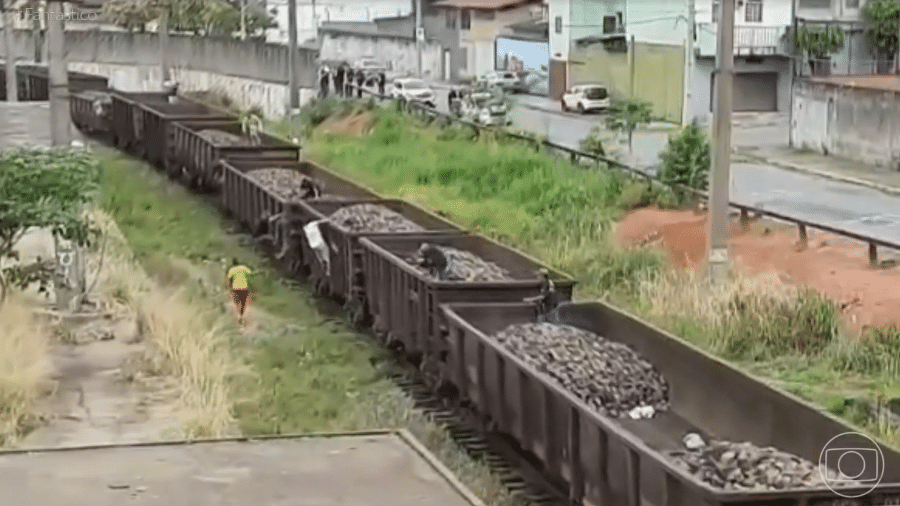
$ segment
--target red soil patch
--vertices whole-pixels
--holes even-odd
[[[858,331],[867,327],[900,322],[900,269],[877,269],[869,266],[867,248],[865,244],[829,234],[810,232],[807,249],[800,251],[796,229],[784,227],[766,229],[765,225],[753,224],[744,232],[735,218],[729,243],[729,253],[743,272],[758,274],[775,272],[799,284],[816,290],[840,304],[849,326]],[[707,225],[706,214],[689,211],[670,211],[648,208],[630,212],[619,225],[618,238],[624,245],[634,245],[651,240],[658,240],[663,248],[680,267],[693,267],[705,262]]]
[[[364,137],[370,133],[374,125],[374,118],[370,112],[360,112],[358,113],[353,113],[347,116],[333,116],[325,120],[319,127],[322,131],[328,133],[346,135],[356,137]]]

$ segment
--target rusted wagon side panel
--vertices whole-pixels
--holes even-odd
[[[112,119],[112,138],[116,147],[126,152],[134,154],[143,151],[142,144],[144,125],[143,115],[144,111],[140,106],[141,101],[147,101],[152,100],[162,102],[167,101],[167,94],[163,92],[117,92],[112,93],[111,97]]]
[[[172,125],[172,134],[174,141],[169,147],[166,164],[167,170],[171,172],[183,173],[206,188],[217,190],[221,188],[222,169],[221,160],[236,158],[261,161],[299,161],[300,147],[267,134],[260,134],[261,143],[257,146],[216,144],[198,133],[208,129],[216,130],[240,137],[244,137],[239,120],[203,120],[177,122]]]
[[[575,282],[571,277],[547,266],[517,250],[504,246],[485,237],[472,234],[451,234],[426,236],[374,237],[361,239],[363,277],[366,281],[364,292],[371,315],[378,323],[376,331],[390,331],[391,339],[402,344],[407,352],[415,356],[424,353],[436,356],[445,349],[441,336],[443,317],[439,305],[450,302],[497,302],[518,301],[539,295],[544,282],[538,270],[546,269],[560,294],[570,300]],[[427,274],[409,265],[406,261],[424,242],[466,251],[509,271],[513,279],[495,282],[449,282],[434,280]]]
[[[107,136],[110,132],[111,118],[111,99],[109,93],[89,91],[70,94],[70,112],[73,123],[78,129],[90,134]]]
[[[303,240],[304,254],[312,281],[320,292],[347,301],[362,302],[365,297],[362,291],[361,257],[362,253],[359,243],[359,238],[423,234],[416,232],[405,234],[356,233],[343,230],[331,224],[326,218],[343,207],[360,204],[371,204],[383,206],[396,212],[425,229],[425,233],[432,234],[463,231],[459,226],[438,216],[402,200],[384,199],[385,200],[333,201],[310,201],[303,204],[311,209],[317,220],[323,220],[319,228],[324,240],[329,247],[328,266],[318,261],[307,240]]]
[[[171,146],[173,142],[173,124],[179,121],[202,120],[235,120],[234,116],[225,112],[195,101],[181,97],[176,97],[174,102],[166,101],[162,102],[151,100],[139,101],[142,111],[143,129],[144,159],[162,169],[166,169],[165,163]]]
[[[464,397],[495,424],[496,429],[513,437],[525,449],[534,454],[557,483],[567,485],[572,501],[599,504],[686,506],[700,504],[741,506],[831,504],[842,499],[827,488],[756,492],[728,492],[707,486],[688,475],[662,454],[667,451],[680,449],[682,436],[690,430],[734,441],[749,441],[761,447],[772,446],[815,462],[831,437],[853,430],[838,420],[784,393],[777,391],[684,342],[606,304],[597,302],[562,305],[558,311],[559,321],[629,345],[657,366],[671,385],[672,409],[650,420],[605,419],[533,367],[521,361],[488,336],[512,324],[536,321],[532,305],[516,303],[452,304],[442,306],[448,320],[448,377]],[[900,497],[900,454],[883,446],[885,474],[875,493],[853,500],[852,505],[882,504]]]
[[[40,101],[49,101],[49,69],[45,66],[29,66],[22,66],[19,71],[22,75],[24,81],[25,93],[27,100]],[[109,90],[108,78],[100,76],[70,71],[68,75],[68,88],[71,93],[79,93],[85,91],[105,91]]]

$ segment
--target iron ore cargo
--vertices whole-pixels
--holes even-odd
[[[832,446],[833,439],[853,430],[839,420],[787,394],[774,389],[673,336],[602,302],[572,302],[574,278],[511,248],[465,230],[439,216],[401,200],[384,198],[367,188],[302,158],[298,146],[270,134],[248,142],[234,115],[199,102],[158,93],[128,93],[107,89],[106,78],[80,74],[70,78],[73,123],[88,134],[107,136],[118,148],[139,156],[191,187],[216,195],[223,211],[242,224],[291,276],[306,278],[319,292],[343,302],[355,321],[371,326],[377,336],[424,369],[430,387],[447,400],[476,413],[484,428],[511,438],[541,473],[578,505],[668,506],[723,505],[867,505],[900,504],[900,453],[862,444],[856,449],[866,467],[857,473],[838,475],[833,450],[848,453],[848,445]],[[20,67],[20,99],[46,100],[47,69]]]

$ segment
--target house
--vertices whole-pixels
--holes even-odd
[[[656,115],[676,121],[681,121],[685,103],[685,64],[687,60],[690,32],[687,25],[687,6],[662,0],[550,0],[549,8],[550,26],[550,97],[558,100],[566,88],[580,84],[601,84],[607,87],[614,98],[637,98],[651,103]]]
[[[735,70],[734,81],[733,107],[735,112],[789,112],[791,103],[792,65],[792,48],[789,35],[793,17],[793,0],[738,0],[735,6],[734,63]],[[717,48],[720,0],[698,0],[696,5],[695,60],[689,92],[690,113],[694,117],[704,117],[712,112],[715,62]]]
[[[798,0],[797,22],[800,29],[807,27],[811,29],[821,28],[825,24],[843,28],[845,36],[844,48],[829,56],[827,64],[827,73],[848,75],[863,74],[888,73],[893,65],[893,59],[886,59],[881,62],[882,68],[878,68],[878,63],[864,32],[862,9],[867,0]],[[801,59],[797,74],[808,75],[813,72],[808,59]]]
[[[498,38],[516,38],[516,26],[521,34],[521,23],[533,22],[543,14],[543,0],[439,0],[430,3],[427,10],[423,5],[423,14],[427,14],[428,20],[425,24],[425,33],[441,41],[444,48],[444,62],[445,74],[450,75],[450,80],[471,79],[496,69],[498,64],[497,51]],[[443,27],[438,26],[443,20]]]

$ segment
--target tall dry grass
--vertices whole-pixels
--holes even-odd
[[[228,379],[236,368],[236,361],[229,352],[230,337],[222,312],[187,289],[173,289],[157,285],[139,266],[120,231],[109,217],[98,210],[94,220],[100,224],[106,244],[105,250],[109,267],[102,272],[100,281],[109,307],[115,314],[135,319],[143,339],[149,344],[141,372],[149,375],[166,376],[175,380],[179,394],[180,429],[185,438],[218,437],[231,433],[234,422],[232,415]]]
[[[12,295],[0,308],[0,445],[10,444],[30,428],[36,419],[34,415],[35,402],[40,395],[50,360],[49,355],[50,330],[38,321],[25,304]]]
[[[739,274],[733,269],[728,281],[720,285],[711,284],[705,274],[692,270],[667,270],[647,277],[639,283],[638,292],[642,312],[652,319],[673,326],[683,334],[702,337],[706,346],[727,358],[757,360],[771,359],[790,354],[813,355],[820,353],[834,343],[839,333],[837,311],[835,304],[817,292],[784,282],[777,274],[749,276]]]

